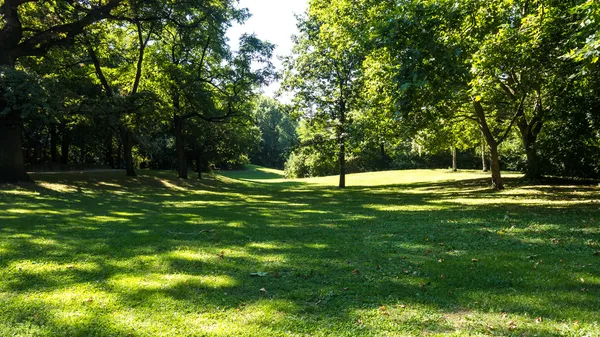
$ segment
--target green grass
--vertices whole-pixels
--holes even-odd
[[[508,175],[506,192],[489,191],[487,175],[478,172],[404,171],[349,175],[349,189],[336,189],[337,177],[302,180],[283,180],[280,171],[251,167],[249,171],[224,173],[200,182],[172,179],[173,172],[145,172],[131,180],[118,173],[35,175],[36,184],[0,185],[0,336],[600,336],[600,255],[600,187],[521,185],[518,175]]]

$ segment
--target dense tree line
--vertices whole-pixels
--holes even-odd
[[[311,0],[308,11],[299,18],[294,51],[284,62],[283,88],[294,95],[290,106],[257,95],[259,87],[277,78],[270,60],[274,46],[251,35],[241,37],[238,50],[230,50],[224,33],[233,22],[243,22],[250,14],[233,0],[199,1],[118,0],[96,1],[4,0],[0,6],[0,181],[27,180],[26,170],[92,167],[120,168],[133,177],[137,168],[172,169],[185,179],[191,167],[200,175],[214,165],[225,169],[248,162],[285,169],[288,176],[340,175],[339,187],[344,187],[346,172],[429,167],[476,168],[491,171],[493,187],[503,189],[501,169],[522,170],[528,179],[536,180],[545,175],[600,178],[600,43],[599,32],[600,8],[596,0],[463,0]]]
[[[243,22],[250,14],[244,9],[239,9],[235,0],[201,1],[150,1],[146,0],[64,1],[4,0],[0,6],[0,180],[5,181],[27,180],[26,168],[43,164],[52,168],[69,168],[75,163],[127,169],[127,175],[134,176],[136,167],[177,168],[180,177],[187,178],[188,163],[194,163],[199,173],[211,163],[230,165],[242,162],[259,140],[252,105],[258,88],[274,78],[271,56],[274,46],[251,35],[241,36],[239,50],[231,51],[224,35],[233,22]]]
[[[471,151],[472,157],[482,155],[484,171],[488,157],[494,188],[503,189],[501,167],[521,168],[528,178],[534,180],[545,174],[598,178],[600,174],[599,95],[598,79],[600,48],[598,35],[600,6],[593,0],[454,1],[448,0],[338,0],[334,1],[312,0],[308,12],[300,20],[295,52],[287,61],[285,87],[295,93],[294,106],[297,115],[303,119],[302,126],[311,132],[300,132],[300,142],[305,145],[294,153],[288,164],[291,175],[305,175],[320,171],[338,170],[342,188],[347,165],[378,151],[382,168],[412,153],[436,154],[442,151],[453,154],[455,169],[457,152]],[[329,161],[313,160],[316,166],[310,167],[310,158],[328,157]]]

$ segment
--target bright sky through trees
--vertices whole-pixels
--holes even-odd
[[[301,14],[308,8],[308,0],[240,0],[239,7],[244,7],[249,9],[252,17],[248,19],[244,25],[234,25],[228,32],[231,46],[236,50],[239,36],[244,33],[255,33],[261,39],[267,40],[277,45],[273,62],[279,71],[281,68],[281,63],[278,58],[280,56],[288,55],[293,45],[291,36],[297,33],[295,14]],[[273,96],[275,91],[280,87],[278,82],[264,89],[266,95]]]

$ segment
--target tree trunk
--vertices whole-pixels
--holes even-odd
[[[0,182],[9,182],[30,181],[25,169],[22,145],[22,121],[18,114],[12,113],[5,116],[0,117]],[[0,102],[0,110],[4,110],[6,102]]]
[[[505,188],[504,187],[500,171],[500,164],[498,150],[498,142],[494,137],[488,125],[483,107],[479,101],[474,101],[473,104],[478,123],[481,131],[490,149],[492,178],[492,187],[497,190],[501,190]]]
[[[202,178],[202,157],[200,151],[199,151],[196,158],[196,166],[198,175],[198,179],[201,180]]]
[[[346,188],[346,181],[345,177],[346,173],[346,164],[345,160],[346,152],[345,144],[346,114],[346,102],[341,98],[339,109],[339,124],[337,128],[337,135],[339,143],[339,167],[340,171],[339,184],[339,188]]]
[[[343,138],[340,141],[340,146],[339,161],[340,169],[339,184],[339,188],[345,188],[346,184],[345,179],[346,172],[345,153],[345,142]]]
[[[485,142],[482,142],[481,146],[482,170],[484,172],[488,172],[486,157]]]
[[[125,163],[126,171],[126,175],[130,177],[135,177],[137,176],[135,171],[133,159],[133,133],[130,129],[126,129],[122,131],[123,135],[123,146]]]
[[[457,166],[457,150],[455,146],[453,146],[451,147],[452,159],[452,170],[453,172],[457,172],[458,171]]]
[[[60,162],[63,166],[63,170],[69,169],[65,166],[69,164],[69,155],[71,139],[70,138],[70,133],[68,130],[64,129],[62,133],[61,150],[61,157]]]
[[[123,163],[122,156],[123,148],[122,143],[123,142],[119,141],[117,151],[116,169],[120,169],[123,168]]]
[[[518,126],[521,134],[521,138],[523,145],[525,149],[527,159],[525,171],[525,178],[529,180],[534,181],[541,179],[541,169],[538,156],[537,149],[537,137],[541,128],[541,122],[539,123],[540,127],[533,129],[531,125],[528,124],[524,117],[519,121]]]
[[[526,153],[527,161],[526,165],[525,178],[531,181],[536,181],[540,179],[542,174],[541,173],[541,169],[539,164],[539,160],[536,148],[536,143],[535,142],[524,145],[526,146]]]
[[[491,156],[491,165],[492,183],[492,187],[497,190],[503,190],[504,188],[500,170],[500,163],[498,149],[498,145],[494,143],[489,145]]]
[[[56,127],[57,126],[53,124],[52,126],[51,124],[50,135],[50,152],[51,162],[54,163],[58,163],[58,153],[57,149],[58,139],[58,133]]]
[[[178,166],[178,177],[182,179],[188,179],[188,175],[187,160],[185,150],[185,145],[183,135],[183,119],[178,115],[174,115],[175,136],[176,150],[177,154]]]
[[[109,167],[113,169],[115,168],[114,162],[113,143],[113,136],[112,131],[108,136],[105,142],[106,151],[105,155],[107,155],[105,159]]]

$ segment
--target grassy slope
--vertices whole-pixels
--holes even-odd
[[[120,172],[34,176],[38,183],[0,187],[0,336],[315,336],[398,336],[405,335],[460,336],[482,335],[511,336],[600,336],[600,257],[593,254],[600,250],[599,187],[520,186],[513,175],[505,192],[497,193],[487,190],[487,177],[478,172],[414,171],[386,172],[348,176],[349,189],[336,190],[337,177],[290,181],[281,179],[281,172],[254,167],[245,172],[230,172],[202,182],[173,180],[171,172],[145,173],[137,179],[125,179]]]

